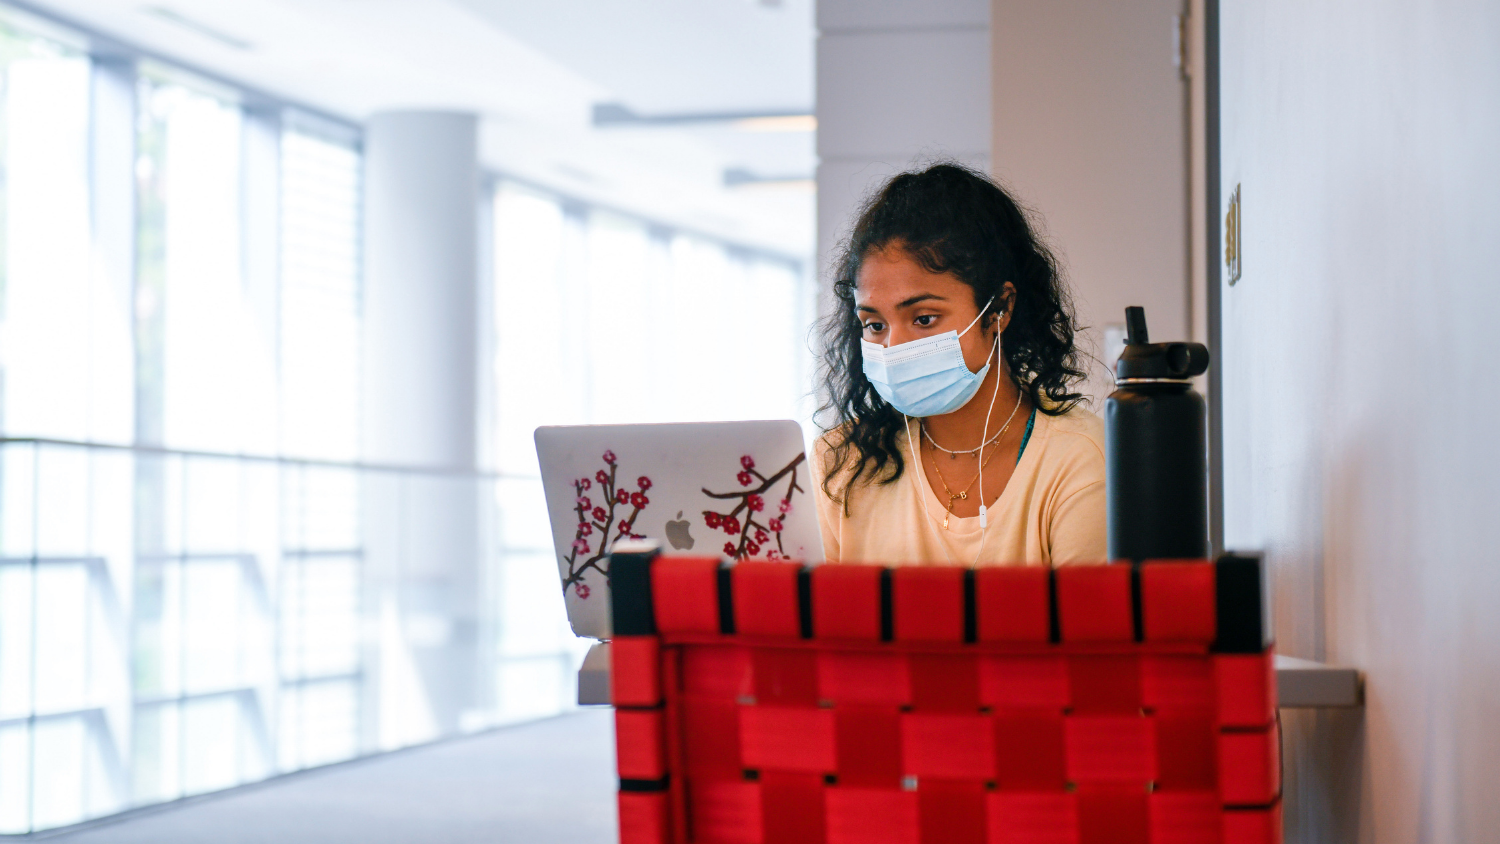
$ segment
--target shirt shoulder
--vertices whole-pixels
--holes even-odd
[[[904,471],[910,471],[911,465],[904,442],[904,434],[898,437],[894,455],[889,456],[883,468],[876,470],[871,462],[861,460],[858,449],[849,444],[841,454],[837,448],[845,443],[850,427],[848,423],[823,433],[814,441],[811,457],[820,503],[836,508],[842,513],[853,513],[856,509],[877,508],[898,485],[891,482],[896,465],[891,457],[899,458]]]
[[[1102,482],[1105,476],[1104,428],[1102,420],[1095,414],[1084,408],[1076,406],[1057,416],[1049,417],[1049,428],[1047,441],[1042,459],[1044,466],[1041,471],[1054,476],[1059,483],[1059,492],[1066,494],[1093,483]]]
[[[1059,447],[1071,451],[1075,450],[1095,455],[1102,461],[1104,454],[1104,428],[1102,419],[1091,411],[1080,406],[1075,406],[1061,414],[1050,418],[1050,435]]]
[[[848,425],[846,424],[827,431],[818,437],[813,443],[811,459],[814,469],[822,477],[831,459],[831,454],[836,445],[842,441],[847,434]]]

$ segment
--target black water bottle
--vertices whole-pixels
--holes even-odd
[[[1207,371],[1210,353],[1201,343],[1150,343],[1143,307],[1126,308],[1127,342],[1116,364],[1116,389],[1105,401],[1108,554],[1111,560],[1136,561],[1155,559],[1208,557],[1208,527],[1205,401],[1192,387],[1190,379]]]

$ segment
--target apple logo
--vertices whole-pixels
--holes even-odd
[[[682,518],[683,513],[679,510],[676,520],[666,522],[665,529],[667,538],[674,549],[681,550],[691,549],[695,542],[689,533],[690,522]]]

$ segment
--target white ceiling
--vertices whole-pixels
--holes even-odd
[[[807,187],[725,189],[722,171],[734,167],[765,176],[811,176],[816,163],[812,132],[766,133],[736,131],[723,124],[693,128],[593,129],[592,105],[613,102],[646,114],[690,112],[811,111],[814,33],[811,0],[654,0],[557,0],[96,0],[30,0],[29,6],[139,48],[241,84],[358,122],[379,111],[408,108],[449,108],[482,114],[482,155],[488,167],[577,196],[732,240],[802,257],[813,253],[813,195]]]
[[[813,101],[814,16],[812,0],[649,0],[551,0],[455,0],[463,6],[592,81],[616,93],[624,104],[640,112],[785,111],[811,112]]]

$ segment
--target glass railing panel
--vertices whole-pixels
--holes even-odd
[[[35,469],[38,447],[32,443],[0,443],[0,560],[10,561],[30,558],[35,550],[37,479]]]
[[[315,679],[356,674],[361,668],[360,640],[361,624],[361,560],[356,555],[309,551],[290,551],[283,555],[278,588],[280,676],[283,681]]]
[[[243,688],[249,683],[244,656],[258,644],[250,640],[252,631],[246,618],[257,611],[256,602],[251,599],[245,573],[252,564],[245,555],[188,556],[176,564],[181,573],[180,606],[175,609],[181,615],[182,645],[180,651],[183,692],[190,694]]]
[[[31,831],[31,795],[33,784],[31,773],[31,744],[32,734],[29,723],[0,720],[0,834],[21,834]]]
[[[575,706],[577,666],[588,644],[572,636],[565,617],[537,479],[36,440],[0,441],[0,833],[32,832],[385,750],[566,711]]]
[[[182,546],[185,553],[193,555],[234,553],[245,545],[246,537],[242,528],[242,462],[225,459],[190,457],[181,460],[181,493],[183,505],[182,532]]]
[[[573,707],[570,701],[564,704],[559,702],[576,696],[576,673],[579,661],[570,654],[560,656],[554,655],[500,659],[496,669],[496,683],[498,694],[494,723],[501,724],[516,723],[557,714]]]
[[[231,693],[184,701],[182,705],[182,742],[191,751],[183,754],[182,789],[185,796],[228,788],[241,782],[239,753],[245,749],[243,722],[239,698]]]
[[[0,723],[7,719],[26,718],[32,711],[33,690],[34,626],[34,567],[20,558],[7,558],[0,562]],[[6,781],[0,778],[0,806],[11,796],[6,793]]]
[[[90,734],[86,720],[82,716],[43,718],[32,725],[34,746],[31,760],[33,784],[32,825],[37,828],[48,828],[66,825],[84,819],[83,800],[85,788],[84,765]]]
[[[37,450],[33,480],[36,498],[35,509],[33,513],[35,537],[34,553],[43,558],[85,557],[88,553],[90,501],[90,457],[86,450],[42,447]]]
[[[494,485],[495,503],[499,518],[500,538],[501,546],[507,549],[551,552],[552,544],[551,528],[540,478],[499,479]]]
[[[278,699],[277,728],[280,739],[278,756],[281,770],[290,771],[341,761],[360,755],[360,693],[358,680],[354,678],[324,678],[283,684]]]
[[[89,627],[98,620],[88,614],[90,567],[86,560],[44,559],[32,569],[33,606],[32,615],[34,656],[32,666],[32,713],[38,716],[81,710],[87,706],[86,696],[88,663],[87,650]]]

